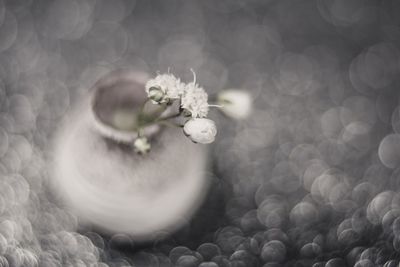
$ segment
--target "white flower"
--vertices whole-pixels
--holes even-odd
[[[215,124],[212,120],[204,118],[193,118],[186,122],[183,128],[184,133],[194,142],[197,143],[205,144],[212,143],[215,139],[215,137],[217,133],[216,125]]]
[[[173,74],[168,73],[164,74],[160,74],[153,79],[151,79],[146,83],[145,88],[147,94],[149,98],[158,103],[165,103],[172,99],[178,99],[182,96],[184,89],[185,85],[177,78]]]
[[[250,114],[252,110],[252,100],[250,95],[248,92],[236,89],[229,89],[231,90],[226,90],[219,93],[218,98],[218,103],[221,107],[221,111],[226,115],[234,119],[243,119],[247,118]]]
[[[193,82],[186,85],[185,88],[184,93],[181,100],[181,107],[186,111],[190,113],[193,118],[199,118],[206,117],[208,113],[209,108],[208,101],[208,96],[204,89],[200,87],[194,82]]]
[[[151,147],[151,146],[146,137],[138,137],[134,142],[134,147],[136,152],[141,154],[145,154],[149,152]]]

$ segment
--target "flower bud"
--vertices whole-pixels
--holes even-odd
[[[134,147],[136,152],[140,154],[145,154],[149,152],[151,147],[151,146],[146,137],[138,137],[134,142]]]
[[[162,88],[156,87],[151,87],[149,90],[148,97],[152,100],[157,103],[162,103],[165,97],[165,93],[160,89]]]
[[[250,114],[252,109],[252,101],[251,97],[249,93],[245,91],[234,89],[229,89],[231,90],[226,90],[219,93],[217,103],[222,106],[221,111],[227,116],[238,120],[247,118]]]
[[[206,144],[214,142],[217,131],[215,123],[212,120],[204,118],[193,118],[186,122],[183,128],[184,134],[190,138],[193,142],[197,143]]]

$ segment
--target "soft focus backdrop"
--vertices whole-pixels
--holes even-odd
[[[342,0],[220,0],[216,1],[74,0],[37,1],[29,0],[0,0],[0,266],[182,266],[187,267],[316,266],[397,266],[400,253],[400,110],[399,104],[400,64],[400,1]],[[145,244],[139,243],[122,234],[109,235],[79,225],[75,216],[69,213],[47,185],[52,176],[49,167],[52,157],[52,139],[62,118],[102,75],[119,68],[128,68],[153,74],[167,71],[168,67],[178,76],[189,82],[192,78],[190,68],[196,70],[198,82],[211,94],[227,88],[247,89],[255,98],[252,118],[240,123],[231,122],[218,115],[219,133],[210,155],[212,184],[205,203],[190,221],[176,234],[162,233],[157,241]]]

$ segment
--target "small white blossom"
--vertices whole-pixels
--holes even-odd
[[[207,116],[209,108],[208,101],[208,96],[204,89],[200,87],[194,82],[193,82],[186,85],[185,88],[184,93],[181,100],[181,107],[186,111],[190,113],[193,118],[202,118]]]
[[[183,128],[184,134],[190,138],[193,142],[197,143],[206,144],[214,142],[216,134],[217,134],[217,129],[215,124],[212,120],[204,118],[193,118],[188,121],[185,124]]]
[[[146,83],[145,88],[147,94],[149,98],[158,103],[165,103],[172,99],[178,99],[182,96],[184,89],[185,85],[177,78],[173,74],[168,73],[164,74],[160,74],[153,79],[151,79]]]
[[[146,137],[138,137],[134,142],[134,147],[136,152],[141,154],[145,154],[149,152],[151,147],[151,146]]]
[[[234,89],[229,89],[231,90],[226,90],[219,93],[218,98],[218,103],[221,107],[221,111],[226,115],[234,119],[238,119],[238,120],[247,118],[250,114],[252,110],[252,101],[251,97],[249,93],[245,91]]]

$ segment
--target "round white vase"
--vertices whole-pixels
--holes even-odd
[[[85,99],[74,108],[60,128],[55,140],[54,151],[54,173],[53,186],[69,208],[85,223],[91,224],[109,233],[125,233],[130,235],[136,240],[150,240],[156,237],[159,232],[171,232],[177,229],[190,218],[202,202],[208,186],[206,175],[207,151],[206,146],[193,144],[178,128],[163,128],[151,127],[146,129],[146,135],[151,137],[152,150],[146,155],[139,155],[134,152],[131,143],[136,137],[136,132],[127,130],[116,130],[109,122],[116,107],[123,105],[133,110],[142,104],[145,98],[144,85],[146,77],[143,73],[124,71],[117,71],[107,75],[94,85]]]

